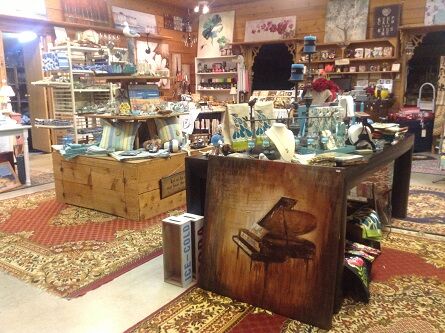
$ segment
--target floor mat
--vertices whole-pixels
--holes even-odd
[[[415,186],[411,186],[410,190],[407,217],[403,219],[392,219],[392,227],[413,231],[445,236],[445,191],[435,188]],[[393,200],[397,200],[397,198],[393,198]]]
[[[370,285],[371,297],[369,304],[357,303],[349,299],[345,300],[340,313],[334,316],[332,332],[354,332],[381,333],[400,332],[437,333],[445,331],[445,253],[445,243],[423,238],[392,233],[382,241],[383,251],[374,264],[372,272],[373,280]],[[290,333],[303,332],[327,332],[322,330],[222,296],[194,287],[128,330],[127,333],[158,332],[210,332],[214,333],[225,332],[237,333],[246,332]]]
[[[169,214],[164,214],[142,221],[133,221],[89,209],[64,204],[56,201],[54,191],[50,190],[0,201],[0,269],[5,271],[29,283],[61,296],[69,298],[79,296],[107,282],[133,268],[161,254],[162,250],[162,235],[161,220]]]

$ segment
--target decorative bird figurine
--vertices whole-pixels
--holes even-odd
[[[130,28],[128,22],[125,21],[123,24],[124,24],[123,32],[124,36],[131,38],[136,38],[140,37],[140,34]]]

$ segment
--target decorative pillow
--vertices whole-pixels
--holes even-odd
[[[253,135],[250,120],[250,108],[246,102],[242,104],[227,104],[227,112],[224,118],[224,131],[223,131],[225,142],[230,143],[234,151],[245,151],[248,147],[248,141]],[[255,113],[255,119],[260,121],[255,122],[255,133],[257,137],[257,141],[264,135],[266,130],[271,127],[272,122],[270,119],[274,118],[273,111],[273,102],[257,102],[254,107]]]
[[[163,143],[167,142],[174,139],[179,140],[177,141],[182,142],[182,133],[181,128],[178,117],[170,117],[168,118],[159,118],[155,119],[156,126],[158,135],[162,142]]]
[[[99,147],[106,149],[111,150],[121,151],[132,150],[137,132],[140,124],[139,122],[110,122],[106,121],[102,123],[103,128],[102,137],[100,142]]]

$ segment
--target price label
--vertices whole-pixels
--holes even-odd
[[[421,132],[421,136],[422,138],[426,137],[426,129],[422,129]]]

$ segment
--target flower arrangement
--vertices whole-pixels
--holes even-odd
[[[330,90],[332,94],[332,99],[335,99],[336,95],[340,90],[340,89],[337,84],[336,84],[332,81],[325,78],[319,78],[315,80],[314,80],[312,84],[312,89],[318,92],[321,92],[325,90]]]

